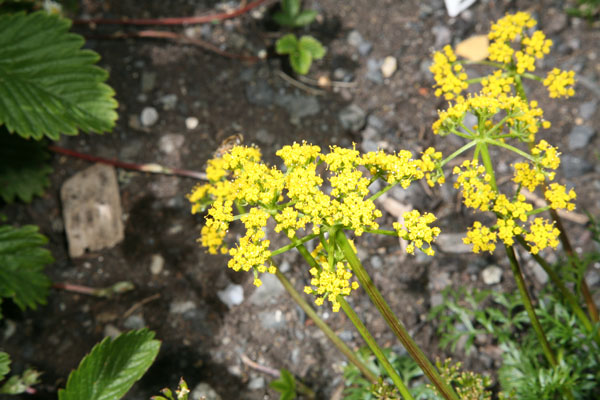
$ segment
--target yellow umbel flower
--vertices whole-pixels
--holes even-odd
[[[533,56],[538,59],[542,59],[546,54],[549,54],[551,47],[553,43],[552,40],[546,38],[545,34],[541,31],[538,30],[533,33],[531,37],[526,37],[526,35],[520,43],[525,46],[524,48],[524,52],[529,55]]]
[[[507,219],[500,219],[497,221],[498,229],[497,236],[508,246],[512,246],[514,243],[514,235],[520,235],[524,230],[518,225],[516,223],[514,219],[509,218]]]
[[[540,185],[544,183],[546,178],[544,173],[534,167],[532,167],[530,163],[523,162],[519,163],[514,163],[514,172],[513,181],[518,184],[522,185],[532,192]]]
[[[473,248],[472,250],[474,253],[478,253],[482,251],[489,251],[490,254],[495,250],[496,246],[495,244],[497,235],[493,232],[487,226],[483,226],[480,221],[475,221],[472,227],[468,230],[466,238],[463,238],[463,242],[466,244],[472,244]]]
[[[559,167],[560,163],[560,154],[557,149],[544,140],[541,140],[531,151],[531,155],[537,156],[538,160],[542,167],[553,170],[555,170]]]
[[[482,94],[493,98],[497,98],[501,96],[505,96],[511,93],[512,89],[512,85],[514,85],[514,77],[506,75],[503,70],[495,70],[494,73],[486,77],[481,81],[482,87]]]
[[[477,160],[470,161],[466,160],[461,165],[454,168],[453,173],[457,175],[457,180],[454,185],[455,189],[462,188],[462,195],[464,204],[468,207],[485,211],[489,211],[491,202],[496,198],[496,194],[489,182],[491,178],[485,171],[485,167],[478,164]]]
[[[425,213],[422,215],[416,210],[403,213],[404,226],[398,222],[392,224],[399,237],[410,242],[405,251],[410,254],[414,254],[415,247],[419,249],[426,254],[432,257],[435,253],[431,245],[433,241],[441,232],[440,227],[429,227],[437,219],[432,213]]]
[[[292,146],[286,145],[276,152],[276,155],[280,157],[288,168],[299,166],[304,166],[314,161],[320,154],[320,146],[309,145],[304,140],[302,144],[294,143]]]
[[[536,25],[537,22],[532,18],[529,13],[523,12],[518,12],[514,14],[508,14],[494,23],[492,25],[488,36],[490,40],[502,42],[510,42],[515,40],[523,32],[524,28],[530,28]]]
[[[550,203],[550,207],[554,209],[566,209],[569,211],[575,210],[575,204],[570,201],[576,199],[576,192],[572,189],[567,193],[565,186],[557,183],[551,183],[544,193],[546,200]]]
[[[434,53],[433,58],[433,63],[429,69],[433,73],[436,84],[433,86],[437,88],[434,94],[438,97],[444,94],[445,100],[451,100],[456,98],[463,90],[467,89],[468,85],[466,81],[468,77],[461,64],[456,63],[456,57],[450,45],[446,45],[443,49],[443,52],[439,51]]]
[[[526,202],[526,197],[520,193],[514,201],[510,201],[504,194],[500,194],[496,199],[493,207],[493,211],[503,217],[503,218],[518,219],[524,222],[527,221],[527,213],[533,210],[533,205]]]
[[[557,68],[555,68],[548,73],[547,77],[543,80],[543,85],[547,87],[551,98],[564,97],[572,97],[575,93],[573,86],[575,82],[574,75],[575,75],[574,71],[563,71]]]
[[[535,218],[535,220],[531,223],[529,233],[525,234],[525,238],[530,244],[531,248],[530,250],[532,254],[536,254],[547,247],[557,248],[559,242],[558,238],[561,232],[555,227],[553,222],[548,222],[542,218]]]

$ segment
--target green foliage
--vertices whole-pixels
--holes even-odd
[[[167,397],[159,396],[152,396],[150,400],[187,400],[190,392],[187,384],[185,380],[181,378],[178,385],[178,388],[175,392],[175,396],[173,396],[173,392],[167,388],[162,389],[160,393]]]
[[[307,74],[313,61],[324,57],[325,53],[325,49],[319,41],[310,36],[303,36],[298,40],[294,34],[290,33],[279,39],[276,43],[276,53],[283,55],[288,54],[289,56],[290,63],[295,72],[302,75]]]
[[[154,332],[144,329],[132,331],[120,335],[114,340],[108,337],[94,347],[88,355],[82,360],[77,369],[70,374],[65,389],[59,389],[59,400],[113,400],[121,398],[131,387],[143,375],[153,362],[157,355],[160,347],[160,342],[154,339]]]
[[[313,22],[317,15],[317,12],[313,10],[300,10],[300,0],[281,0],[281,11],[277,11],[273,16],[273,18],[279,25],[291,27],[299,27],[307,25]]]
[[[28,225],[17,229],[7,225],[0,225],[0,297],[11,298],[21,309],[30,308],[35,309],[39,303],[44,305],[50,283],[49,279],[42,272],[45,264],[53,263],[54,259],[49,251],[41,247],[47,243],[47,238],[38,233],[38,227]]]
[[[460,369],[462,364],[459,362],[452,364],[450,359],[448,359],[443,362],[437,361],[436,365],[443,379],[451,384],[455,389],[460,399],[467,400],[491,400],[491,392],[485,389],[491,385],[491,381],[488,377],[484,377],[479,374],[474,373],[470,371],[461,371]],[[434,388],[430,385],[427,385],[432,389]]]
[[[0,394],[20,394],[25,392],[32,386],[38,383],[41,373],[32,369],[26,369],[22,375],[15,375],[9,378],[5,383],[0,386]],[[4,352],[0,352],[0,383],[10,371],[10,365],[11,361],[9,355]]]
[[[85,39],[79,35],[67,32],[71,24],[69,20],[40,11],[30,14],[21,13],[0,15],[0,97],[1,101],[0,114],[0,124],[5,124],[8,130],[26,138],[40,139],[45,136],[56,141],[61,134],[74,135],[78,133],[78,129],[87,132],[101,133],[112,129],[117,117],[114,91],[104,83],[108,76],[106,71],[94,65],[99,59],[98,53],[81,49]]]
[[[18,136],[9,134],[4,127],[0,127],[0,172],[0,196],[6,203],[11,203],[17,198],[25,202],[30,202],[35,195],[39,196],[43,195],[44,189],[49,183],[48,175],[52,172],[52,168],[46,163],[49,157],[49,155],[45,147],[42,143],[24,139]]]
[[[551,292],[541,299],[535,311],[551,345],[557,356],[559,365],[554,369],[548,364],[536,336],[527,319],[519,297],[515,294],[505,294],[486,291],[478,291],[471,293],[462,290],[445,292],[446,303],[432,310],[432,315],[440,319],[441,325],[438,331],[445,345],[454,344],[462,335],[468,335],[468,343],[477,334],[485,332],[493,335],[503,352],[503,364],[499,371],[499,381],[503,391],[521,400],[532,400],[562,398],[564,393],[570,391],[578,399],[597,399],[600,395],[600,347],[595,336],[600,330],[600,324],[596,324],[595,333],[585,331],[574,314],[558,300],[557,293]],[[491,297],[492,303],[486,307],[487,296]]]
[[[592,20],[600,15],[600,0],[577,0],[576,3],[577,3],[576,7],[570,7],[566,8],[566,12],[570,15],[578,17],[585,18],[591,21]]]
[[[271,382],[270,382],[269,386],[273,389],[280,393],[280,400],[292,400],[297,397],[296,386],[296,382],[294,376],[286,369],[282,368],[280,371],[280,378]]]

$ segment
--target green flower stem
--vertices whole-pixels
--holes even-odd
[[[465,126],[462,120],[459,124],[461,128],[465,130],[468,133],[464,133],[456,129],[452,129],[452,133],[457,136],[458,136],[467,140],[473,140],[475,136],[474,132],[469,128]]]
[[[580,307],[576,298],[564,284],[560,278],[548,263],[541,257],[537,254],[531,254],[534,259],[544,270],[569,304],[589,333],[593,330],[593,326],[582,308]],[[530,253],[530,247],[522,236],[517,236],[516,240]],[[598,335],[596,339],[598,342]]]
[[[373,383],[377,382],[377,378],[367,366],[358,359],[354,353],[317,314],[312,308],[303,298],[300,293],[296,291],[290,281],[277,268],[276,276],[293,299],[315,323],[331,341],[348,359],[351,363],[355,365],[368,380]],[[300,247],[305,249],[303,245],[299,245]]]
[[[442,378],[434,367],[410,336],[407,330],[397,318],[381,294],[375,286],[356,255],[343,231],[339,230],[336,236],[338,245],[341,249],[352,268],[360,283],[371,299],[392,330],[412,357],[435,386],[441,395],[448,400],[459,400],[458,396],[452,387]]]
[[[474,65],[472,64],[480,65],[484,65],[491,66],[495,67],[499,69],[503,69],[504,68],[504,64],[499,63],[495,62],[482,60],[483,61],[481,61],[460,60],[459,63],[467,65]],[[481,80],[485,78],[486,77],[481,77],[479,78],[472,78],[475,79]]]
[[[271,257],[281,254],[296,247],[300,244],[302,244],[318,236],[318,234],[311,234],[299,239],[297,239],[297,242],[291,243],[287,245],[283,246],[276,250],[275,250],[271,253]]]
[[[528,314],[530,320],[538,338],[538,340],[542,347],[545,356],[548,361],[553,367],[557,367],[557,361],[544,333],[534,310],[529,294],[527,290],[522,271],[516,257],[513,246],[504,245],[507,255],[509,259],[514,278],[515,278],[522,300]]]
[[[366,200],[368,201],[374,201],[382,195],[384,194],[395,186],[397,184],[390,184],[388,185],[371,196]]]
[[[515,74],[514,76],[515,82],[515,86],[517,93],[521,98],[523,101],[528,102],[527,96],[523,87],[521,76],[520,74]]]
[[[570,260],[573,258],[578,259],[577,254],[573,250],[571,243],[562,223],[562,221],[555,209],[550,209],[551,216],[560,232],[559,237],[564,249]],[[596,306],[586,281],[584,276],[582,277],[581,284],[581,291],[587,306],[591,319],[596,324],[599,320],[598,310]],[[573,268],[572,261],[569,261]]]
[[[357,329],[373,353],[380,362],[400,392],[404,399],[409,400],[414,400],[408,389],[400,377],[385,356],[373,337],[349,304],[343,296],[338,296],[338,300],[340,303],[343,310]]]
[[[486,140],[486,144],[487,143],[500,147],[504,148],[513,152],[530,161],[534,162],[535,160],[531,155],[515,147],[508,144],[502,142],[498,140],[493,139],[491,140]]]
[[[528,73],[524,73],[520,75],[525,78],[535,80],[541,82],[545,79],[534,74]]]
[[[398,236],[398,232],[397,231],[389,230],[377,229],[374,229],[370,230],[365,230],[366,233],[379,234],[390,236]]]
[[[477,144],[477,142],[473,141],[472,140],[455,151],[441,162],[440,167],[442,167],[449,162],[464,152]]]
[[[491,178],[490,182],[489,182],[492,187],[494,191],[498,192],[497,183],[496,184],[495,174],[493,166],[488,149],[487,144],[485,143],[479,143],[477,147],[480,151],[482,160],[486,170],[486,172]]]

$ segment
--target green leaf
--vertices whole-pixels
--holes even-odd
[[[10,372],[10,365],[11,361],[9,356],[8,354],[4,352],[0,352],[0,381],[2,381],[6,375]]]
[[[271,382],[270,382],[269,386],[275,390],[280,393],[280,400],[290,400],[296,398],[296,384],[294,376],[290,372],[283,367],[280,371],[280,378]]]
[[[0,196],[6,203],[12,203],[17,198],[25,202],[30,202],[34,196],[39,196],[43,195],[44,190],[50,183],[48,176],[53,170],[47,162],[49,155],[44,145],[38,142],[24,139],[18,136],[9,134],[4,127],[0,127]]]
[[[295,17],[291,16],[280,11],[278,11],[273,14],[273,18],[276,23],[282,26],[294,27],[295,25]]]
[[[71,24],[69,20],[40,11],[30,14],[23,13],[0,15],[0,124],[5,124],[11,133],[15,132],[22,137],[40,139],[45,136],[57,141],[60,134],[75,135],[79,131],[101,133],[113,129],[117,117],[114,91],[104,83],[109,75],[106,71],[94,65],[99,59],[99,55],[91,50],[81,50],[84,40],[82,36],[67,32]]]
[[[38,233],[38,227],[30,225],[16,228],[6,225],[0,225],[0,297],[10,297],[21,309],[30,308],[35,309],[38,304],[45,304],[50,281],[42,272],[45,264],[53,263],[54,259],[49,251],[41,246],[47,243],[47,238]]]
[[[318,14],[318,12],[314,10],[304,10],[294,18],[293,23],[294,27],[300,27],[308,25],[313,22]]]
[[[70,374],[67,382],[66,389],[59,389],[59,400],[113,400],[121,398],[131,387],[143,375],[153,362],[158,353],[160,346],[160,342],[154,339],[154,332],[144,329],[121,334],[114,340],[108,337],[94,347],[88,355],[82,360],[77,369]]]
[[[284,13],[290,16],[291,17],[293,17],[297,16],[300,10],[300,0],[282,0],[281,6]]]
[[[310,52],[305,50],[299,50],[290,54],[290,63],[295,72],[299,74],[303,75],[307,74],[309,70],[312,63],[312,57]]]
[[[290,33],[285,35],[276,41],[276,52],[279,54],[291,54],[297,51],[298,47],[298,40],[294,34]]]
[[[325,49],[320,42],[316,39],[310,36],[301,36],[298,46],[301,50],[308,51],[311,55],[313,59],[320,59],[324,57],[325,53]]]
[[[26,369],[22,375],[15,375],[10,377],[0,388],[0,393],[5,394],[12,394],[14,395],[24,393],[32,386],[39,383],[39,378],[42,373],[33,369]]]

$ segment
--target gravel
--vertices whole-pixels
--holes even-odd
[[[143,126],[148,127],[152,126],[153,125],[158,121],[159,117],[157,110],[153,107],[145,107],[142,111],[140,115],[140,121]]]

